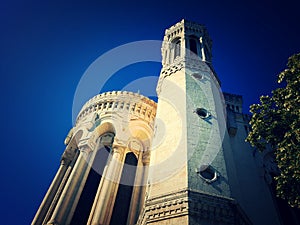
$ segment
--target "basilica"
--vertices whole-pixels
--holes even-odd
[[[212,65],[212,42],[204,25],[185,20],[181,21],[166,29],[161,47],[162,67],[156,89],[158,98],[157,102],[137,93],[117,90],[96,95],[84,104],[77,117],[75,126],[70,130],[65,140],[65,148],[56,174],[32,222],[33,225],[61,225],[65,224],[94,225],[212,225],[231,224],[280,225],[282,221],[274,200],[274,194],[271,187],[272,175],[277,169],[271,150],[260,154],[244,141],[250,129],[249,123],[250,117],[243,113],[243,96],[220,92],[221,83]]]

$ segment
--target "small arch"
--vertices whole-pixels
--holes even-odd
[[[69,143],[70,146],[76,146],[77,149],[78,144],[82,137],[84,132],[82,129],[78,129],[80,130],[77,130],[75,134],[74,133]]]
[[[176,38],[172,41],[174,52],[174,60],[178,57],[182,56],[181,55],[181,40],[180,38]]]
[[[146,127],[145,127],[144,123],[142,123],[138,121],[132,121],[128,128],[131,135],[132,139],[139,140],[139,141],[141,144],[142,150],[140,151],[144,151],[145,150],[145,146],[150,146],[150,145],[152,138],[151,131]]]
[[[193,35],[189,37],[189,50],[195,54],[198,55],[199,40],[195,35],[194,37]]]
[[[94,131],[97,137],[99,137],[104,134],[107,133],[113,133],[115,136],[116,132],[115,128],[113,124],[109,122],[105,122],[99,125],[99,126],[95,128],[95,131]]]

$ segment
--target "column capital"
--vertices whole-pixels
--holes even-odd
[[[112,154],[115,155],[115,154],[122,155],[124,153],[125,147],[120,145],[113,144],[112,149]]]
[[[92,151],[94,150],[92,149],[87,145],[84,145],[79,148],[80,153],[88,154]]]
[[[76,150],[74,150],[66,148],[64,152],[61,157],[61,160],[60,161],[61,165],[69,165],[70,162],[74,159],[76,152]]]
[[[91,151],[95,149],[96,149],[97,144],[96,142],[95,133],[94,135],[93,133],[89,135],[85,138],[80,140],[78,144],[79,149],[90,149]]]
[[[147,152],[143,152],[142,159],[143,164],[145,165],[149,165],[150,161],[150,151],[145,151]]]

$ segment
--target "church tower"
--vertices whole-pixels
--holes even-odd
[[[162,53],[163,66],[160,75],[157,87],[158,99],[154,138],[151,151],[149,185],[147,189],[145,207],[138,224],[169,224],[194,225],[199,224],[203,225],[210,224],[246,224],[250,223],[232,198],[229,182],[230,169],[228,164],[226,153],[228,142],[226,132],[225,111],[225,105],[218,78],[211,65],[211,51],[212,43],[205,27],[199,24],[183,20],[166,30],[163,42]]]

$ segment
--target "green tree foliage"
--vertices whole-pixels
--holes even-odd
[[[286,200],[291,206],[300,208],[300,53],[292,56],[288,60],[287,69],[280,73],[278,77],[278,83],[283,83],[285,87],[276,89],[272,91],[272,96],[260,96],[260,104],[254,104],[250,106],[250,111],[253,115],[250,122],[252,129],[246,140],[254,147],[255,147],[261,151],[265,150],[268,144],[274,151],[276,161],[281,174],[275,177],[277,196]]]

